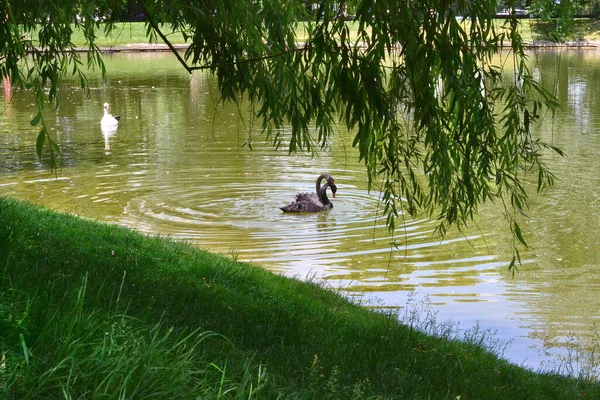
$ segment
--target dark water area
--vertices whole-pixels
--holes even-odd
[[[141,232],[181,239],[205,249],[262,265],[271,271],[301,278],[321,279],[365,304],[401,311],[414,300],[438,315],[438,320],[451,319],[463,329],[490,329],[498,340],[507,342],[504,357],[529,368],[556,367],[577,348],[581,353],[581,368],[597,343],[595,325],[600,319],[600,236],[598,155],[600,151],[600,52],[571,50],[531,53],[529,63],[537,78],[556,92],[562,106],[555,119],[547,117],[536,127],[536,135],[565,150],[567,158],[548,153],[547,163],[557,176],[556,187],[541,196],[534,196],[523,226],[530,248],[522,251],[523,264],[514,276],[507,270],[511,246],[508,227],[497,204],[485,206],[473,227],[462,233],[452,231],[442,240],[433,233],[437,222],[424,218],[405,218],[392,236],[385,227],[377,190],[368,191],[365,169],[351,145],[353,136],[340,127],[329,149],[313,155],[301,154],[291,155],[264,142],[259,123],[247,109],[219,105],[215,81],[203,73],[188,75],[168,53],[108,55],[105,60],[109,79],[104,83],[97,74],[90,74],[91,97],[78,88],[78,82],[65,82],[60,109],[46,111],[45,122],[61,147],[63,163],[56,175],[35,154],[36,130],[28,124],[35,114],[32,99],[25,93],[14,92],[12,103],[0,102],[0,193],[94,219],[127,226]],[[284,214],[277,208],[291,202],[298,191],[314,191],[314,180],[322,171],[334,175],[338,189],[331,212],[307,215]],[[102,131],[100,124],[105,101],[122,118],[117,129]]]

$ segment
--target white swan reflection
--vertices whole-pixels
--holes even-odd
[[[102,126],[101,128],[104,139],[105,146],[104,148],[107,152],[110,151],[110,139],[116,134],[118,126]]]

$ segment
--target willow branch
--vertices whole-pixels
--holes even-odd
[[[304,51],[308,49],[307,47],[301,47],[282,51],[278,53],[274,54],[267,55],[255,58],[244,59],[239,61],[229,63],[221,64],[214,64],[199,66],[185,67],[190,70],[196,70],[209,69],[219,67],[228,67],[243,64],[261,61],[276,58],[286,54],[297,52]]]
[[[198,66],[189,66],[170,42],[147,12],[146,13],[150,24],[157,33],[183,66],[190,74],[195,70],[199,70],[212,69],[218,67],[229,67],[242,64],[262,61],[279,57],[283,55],[302,51],[306,51],[309,47],[301,47],[285,50],[275,54],[265,55],[260,57],[252,58],[224,64],[214,64]]]
[[[159,28],[157,24],[152,17],[144,7],[144,12],[152,28],[156,31],[163,41],[169,47],[171,51],[177,58],[186,70],[191,74],[193,70],[193,67],[188,66],[184,59],[181,56],[167,38],[162,32]]]

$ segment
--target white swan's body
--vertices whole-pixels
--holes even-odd
[[[108,103],[104,103],[104,115],[102,119],[101,120],[101,126],[104,127],[114,127],[118,126],[119,121],[120,117],[119,116],[115,117],[108,113],[109,104]]]

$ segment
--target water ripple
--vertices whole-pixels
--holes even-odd
[[[339,182],[338,196],[332,200],[334,207],[330,211],[312,214],[291,214],[281,212],[278,207],[289,203],[297,192],[307,190],[304,186],[284,181],[267,183],[229,183],[182,186],[159,185],[150,193],[134,197],[125,208],[125,224],[132,225],[135,220],[140,230],[193,241],[202,247],[226,253],[233,251],[240,260],[269,264],[272,269],[300,271],[320,271],[325,275],[352,274],[352,265],[367,264],[377,259],[392,259],[417,269],[435,265],[433,254],[458,243],[477,241],[478,235],[441,240],[434,235],[435,222],[427,219],[413,219],[401,215],[395,236],[389,233],[383,219],[377,218],[381,211],[378,193],[371,193]],[[368,273],[373,275],[362,283],[391,280],[373,269]],[[493,255],[457,261],[468,264],[489,262]],[[410,260],[426,259],[418,263]],[[450,265],[457,260],[446,260]]]

